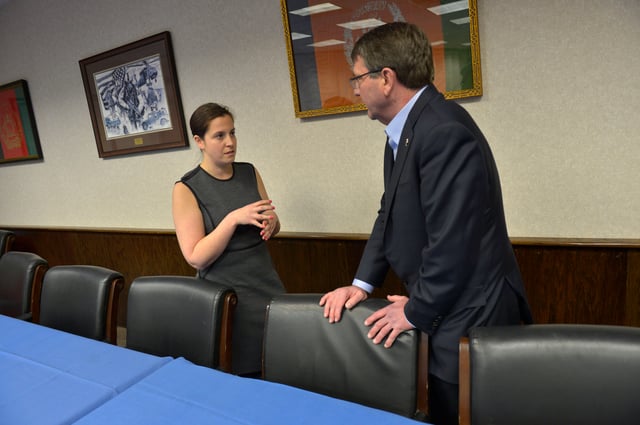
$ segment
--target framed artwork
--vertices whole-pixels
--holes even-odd
[[[25,80],[20,80],[0,86],[0,165],[19,161],[36,160],[43,158],[27,83]]]
[[[164,32],[79,61],[98,151],[100,158],[155,150],[189,146],[185,125],[182,105],[169,32]]]
[[[356,40],[371,28],[391,22],[402,21],[416,24],[424,31],[432,44],[435,72],[434,85],[449,99],[469,97],[482,95],[480,52],[476,0],[329,0],[281,0],[281,8],[292,89],[295,115],[300,118],[365,110],[366,108],[354,94],[348,80],[352,75],[350,54]]]

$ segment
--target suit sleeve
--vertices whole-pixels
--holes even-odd
[[[370,236],[365,246],[355,278],[365,282],[375,287],[381,287],[388,271],[389,265],[384,253],[384,219],[385,195],[383,194],[381,200],[381,205]]]
[[[409,285],[410,298],[405,308],[406,318],[418,328],[428,333],[434,333],[440,322],[454,306],[465,289],[476,267],[481,241],[486,202],[488,194],[488,178],[480,149],[472,133],[459,123],[449,122],[434,127],[420,143],[419,160],[420,197],[428,243],[423,249],[421,255],[421,265],[416,281]]]
[[[381,196],[380,207],[372,231],[366,245],[357,270],[355,278],[365,282],[375,287],[381,287],[383,284],[390,266],[386,258],[384,244],[384,238],[385,226],[384,219],[387,206],[386,201],[386,192]],[[393,153],[389,145],[385,141],[384,160],[385,183],[388,179],[388,175],[393,159]]]

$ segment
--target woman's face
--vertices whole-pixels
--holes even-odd
[[[200,149],[207,158],[216,166],[221,168],[234,162],[236,153],[237,142],[233,118],[227,114],[213,119],[209,124],[203,139],[198,136],[195,139]]]

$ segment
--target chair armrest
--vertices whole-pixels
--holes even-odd
[[[470,412],[471,407],[470,392],[470,365],[469,342],[469,337],[463,337],[460,339],[459,350],[459,425],[470,425],[471,421]]]
[[[420,336],[419,354],[418,373],[417,404],[416,420],[422,418],[426,421],[429,417],[429,408],[428,385],[429,339],[429,335],[421,331]]]
[[[106,325],[105,334],[106,341],[117,346],[117,328],[118,312],[119,296],[124,286],[124,278],[116,278],[111,283],[109,290],[109,297],[107,307]]]
[[[236,293],[232,292],[225,295],[220,331],[219,369],[226,372],[231,373],[232,371],[232,329],[233,319],[238,300]]]

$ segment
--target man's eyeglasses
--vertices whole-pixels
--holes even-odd
[[[379,73],[384,69],[382,68],[378,69],[376,69],[350,78],[349,81],[353,89],[355,89],[359,88],[360,80],[365,77],[374,74]]]

